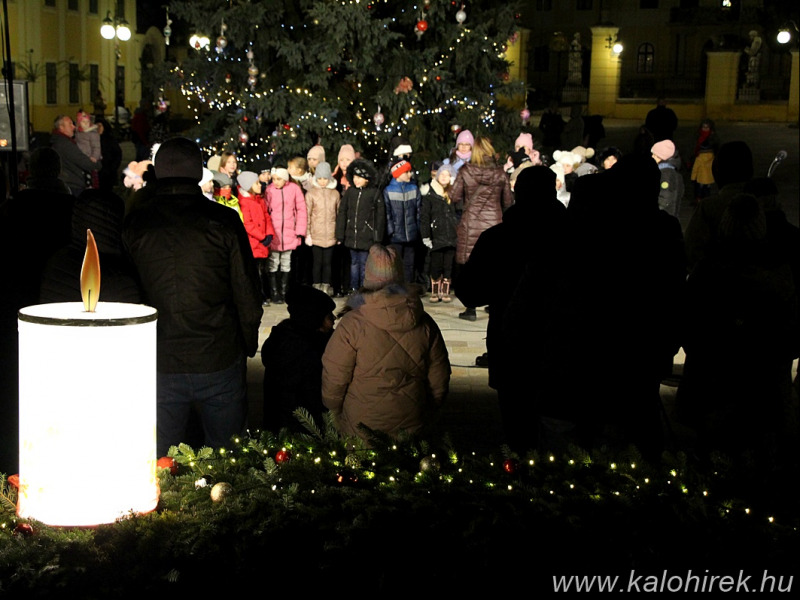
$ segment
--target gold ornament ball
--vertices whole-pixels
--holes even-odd
[[[218,482],[211,488],[210,496],[213,502],[219,502],[223,500],[227,497],[233,494],[233,488],[230,483],[224,482]]]

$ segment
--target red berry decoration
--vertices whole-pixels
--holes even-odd
[[[518,467],[517,461],[509,458],[503,462],[503,468],[507,473],[511,474],[515,473]]]
[[[18,523],[13,531],[17,534],[25,536],[29,536],[33,535],[34,531],[33,527],[28,523]]]
[[[275,458],[276,463],[284,463],[288,462],[291,458],[290,454],[286,449],[281,449],[276,453]]]
[[[417,30],[424,32],[428,29],[428,22],[425,20],[421,20],[417,22],[416,26]]]

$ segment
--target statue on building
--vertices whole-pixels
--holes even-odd
[[[746,87],[752,87],[757,88],[759,84],[760,53],[762,44],[762,39],[756,30],[749,31],[750,45],[745,48],[744,52],[748,57],[748,64],[745,83]]]
[[[580,33],[576,31],[570,44],[568,66],[568,75],[567,84],[582,85],[582,54],[583,50]]]

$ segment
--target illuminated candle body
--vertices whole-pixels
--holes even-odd
[[[156,309],[142,305],[100,302],[94,313],[84,312],[83,304],[75,302],[32,306],[19,310],[20,491],[17,510],[19,517],[36,519],[50,525],[87,526],[112,522],[128,514],[150,512],[158,502],[156,471]]]

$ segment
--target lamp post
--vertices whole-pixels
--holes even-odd
[[[119,131],[119,84],[118,69],[119,59],[121,58],[120,41],[128,41],[131,36],[131,32],[125,19],[116,15],[112,18],[109,10],[100,30],[101,35],[104,39],[111,40],[115,40],[114,54],[115,58],[114,67],[114,102],[115,106],[114,111],[115,126]]]

